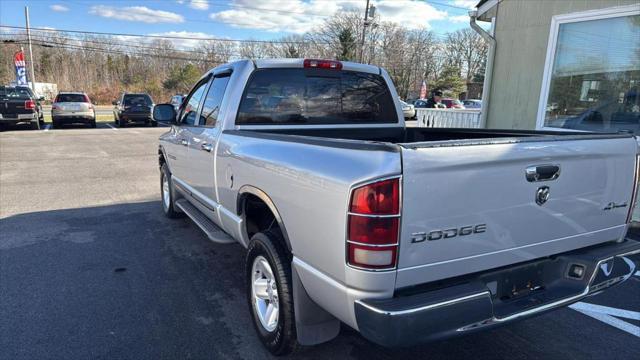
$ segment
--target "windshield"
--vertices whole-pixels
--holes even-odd
[[[266,69],[256,71],[252,76],[242,98],[236,124],[346,124],[369,123],[396,123],[398,120],[393,99],[384,79],[380,75],[357,72],[316,69]]]
[[[55,102],[88,102],[88,98],[86,98],[86,96],[82,94],[59,94],[56,98]]]
[[[0,87],[0,96],[4,96],[12,98],[18,98],[23,99],[21,98],[27,99],[32,97],[28,88],[12,87]]]
[[[148,95],[144,94],[133,94],[129,95],[125,95],[123,101],[123,105],[126,106],[134,106],[138,105],[145,106],[150,106],[152,105],[152,101],[150,97]]]

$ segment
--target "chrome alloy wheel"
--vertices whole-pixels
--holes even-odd
[[[253,260],[252,271],[252,294],[254,310],[258,317],[263,328],[269,332],[273,331],[277,328],[279,316],[279,303],[277,285],[273,272],[266,258],[262,256],[258,256]]]
[[[162,192],[163,206],[166,211],[169,208],[170,204],[170,190],[169,181],[167,176],[163,176],[162,183]]]

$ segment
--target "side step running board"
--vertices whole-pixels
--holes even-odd
[[[227,234],[209,219],[199,210],[187,200],[183,198],[176,201],[174,205],[184,212],[200,229],[204,231],[204,232],[210,240],[216,243],[226,244],[235,242],[235,240]]]

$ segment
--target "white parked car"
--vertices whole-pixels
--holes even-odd
[[[466,109],[481,109],[482,107],[482,100],[472,99],[468,99],[463,101],[463,105],[464,105]]]
[[[414,105],[409,104],[406,102],[402,100],[400,100],[400,102],[403,113],[405,119],[415,119],[416,115],[416,111]]]

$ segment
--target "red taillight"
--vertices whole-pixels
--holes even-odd
[[[398,182],[400,181],[396,178],[382,181],[362,187],[353,190],[350,205],[350,212],[365,214],[388,215],[393,215],[399,213],[399,189]]]
[[[394,243],[397,241],[398,227],[399,219],[396,217],[374,217],[351,215],[349,218],[349,231],[348,236],[350,241],[361,243],[380,245]]]
[[[629,208],[626,222],[629,223],[631,222],[636,204],[638,192],[638,183],[640,180],[640,156],[636,156],[636,160],[634,172],[633,189],[631,201],[629,205]]]
[[[396,267],[396,263],[399,234],[400,210],[400,178],[394,178],[364,185],[352,190],[350,201],[347,229],[347,261],[349,265],[365,269],[392,269]]]
[[[341,70],[342,68],[342,63],[338,61],[327,60],[313,59],[305,59],[303,63],[304,68],[317,68],[326,69]]]
[[[35,109],[35,102],[33,100],[29,99],[30,100],[26,100],[24,105],[25,107],[25,109]]]

